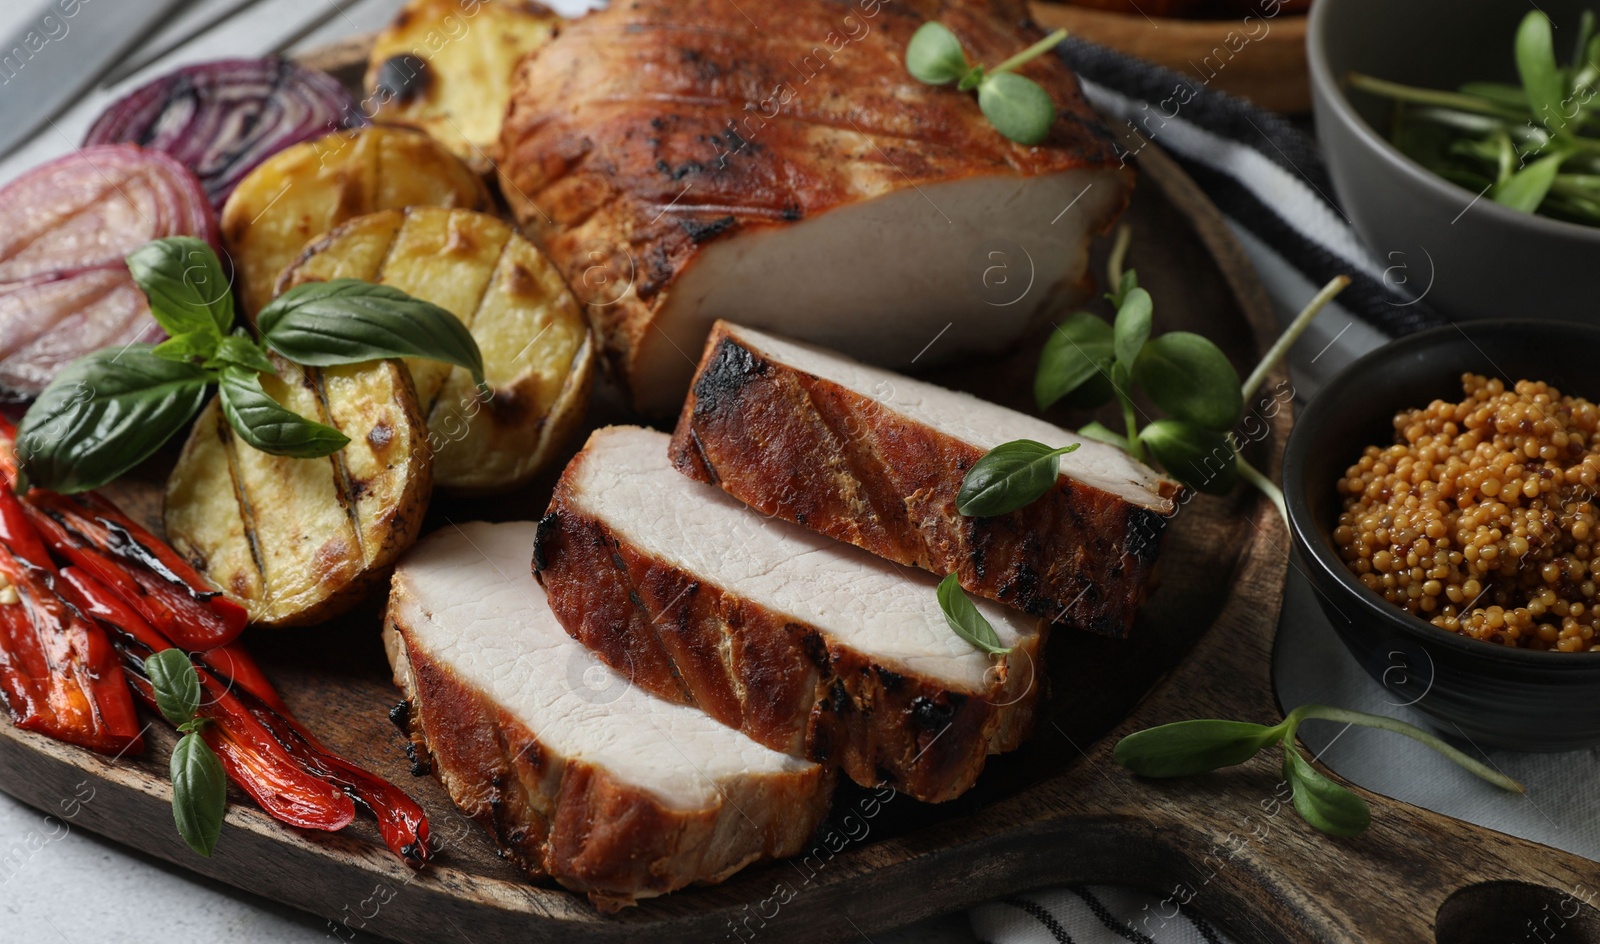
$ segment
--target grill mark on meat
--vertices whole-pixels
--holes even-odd
[[[713,412],[724,406],[725,402],[735,399],[746,384],[767,371],[766,363],[756,358],[747,350],[730,339],[725,339],[717,347],[707,368],[701,374],[694,387],[695,409]]]
[[[1158,560],[1166,516],[1178,486],[1150,472],[1104,465],[1110,458],[1086,460],[1079,474],[1064,462],[1061,483],[1023,512],[993,517],[963,517],[954,508],[960,477],[951,473],[971,466],[984,450],[971,442],[865,389],[877,378],[924,407],[958,395],[738,327],[720,322],[713,332],[675,433],[670,455],[680,472],[717,486],[752,507],[863,548],[889,560],[941,574],[957,573],[965,589],[1065,625],[1126,636]],[[993,419],[1045,424],[978,401],[951,399],[950,410],[993,410]],[[758,378],[737,369],[747,362],[764,366]],[[1150,477],[1116,481],[1107,469]],[[834,381],[832,377],[853,377],[862,390]],[[962,424],[983,422],[981,414],[962,414]],[[1046,429],[1027,438],[1072,433]]]
[[[680,226],[695,244],[699,245],[710,241],[734,228],[737,224],[736,217],[729,215],[718,219],[709,221],[683,220],[679,222]]]
[[[538,521],[532,561],[535,574],[543,570],[547,565],[547,559],[544,550],[547,541],[557,539],[561,532],[558,519],[558,513],[551,511]]]

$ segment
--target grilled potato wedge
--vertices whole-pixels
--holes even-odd
[[[165,529],[172,546],[249,612],[253,624],[282,627],[317,623],[355,604],[369,587],[383,580],[391,563],[416,540],[431,492],[431,458],[416,394],[408,371],[399,360],[323,369],[300,367],[275,357],[278,377],[261,376],[266,392],[288,409],[341,430],[352,442],[331,457],[299,459],[264,454],[237,439],[214,398],[197,419],[166,488]]]
[[[482,179],[438,143],[413,129],[374,127],[348,132],[338,132],[283,150],[250,173],[227,200],[221,215],[223,240],[236,268],[236,289],[246,315],[252,316],[271,299],[279,273],[300,254],[308,242],[351,218],[380,210],[416,205],[486,209],[491,199]]]
[[[586,318],[558,272],[538,249],[498,218],[471,211],[420,207],[375,213],[346,222],[316,242],[281,276],[279,292],[306,281],[352,278],[390,285],[451,311],[468,327],[482,351],[488,390],[480,393],[466,370],[432,361],[407,359],[429,431],[435,484],[445,489],[476,493],[499,491],[524,483],[544,466],[582,418],[593,373],[592,347]]]
[[[513,73],[521,58],[553,39],[562,17],[538,4],[521,0],[470,2],[466,0],[411,0],[375,41],[365,79],[366,90],[384,122],[411,126],[427,132],[480,173],[489,173],[496,158],[501,127],[510,99]]]

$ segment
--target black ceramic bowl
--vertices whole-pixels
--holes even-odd
[[[1394,443],[1393,416],[1402,409],[1425,406],[1434,399],[1461,400],[1460,375],[1475,372],[1507,381],[1544,380],[1564,393],[1600,401],[1600,327],[1548,321],[1470,321],[1407,337],[1363,357],[1331,381],[1298,417],[1286,447],[1283,477],[1286,503],[1300,567],[1314,585],[1322,609],[1354,657],[1401,702],[1413,705],[1436,719],[1443,733],[1465,735],[1480,746],[1529,751],[1561,751],[1600,745],[1600,652],[1558,653],[1515,649],[1450,633],[1404,611],[1363,586],[1341,561],[1330,537],[1341,507],[1335,483],[1368,446]]]
[[[1386,140],[1390,104],[1382,98],[1348,89],[1344,79],[1352,70],[1408,85],[1449,89],[1471,80],[1518,81],[1511,44],[1521,18],[1534,7],[1525,0],[1315,0],[1308,23],[1308,53],[1318,137],[1326,155],[1334,189],[1354,225],[1383,268],[1385,278],[1456,318],[1547,317],[1595,322],[1593,260],[1600,256],[1600,229],[1515,211],[1441,178],[1403,154]],[[1559,55],[1565,57],[1582,11],[1593,6],[1594,0],[1539,0],[1555,24]]]

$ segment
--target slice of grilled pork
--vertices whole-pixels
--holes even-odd
[[[1027,732],[1034,710],[1043,624],[983,600],[979,607],[1011,654],[995,660],[954,634],[940,608],[934,579],[781,520],[761,516],[720,491],[676,473],[667,458],[668,436],[631,426],[599,429],[565,471],[539,532],[534,561],[552,608],[566,629],[645,690],[698,707],[770,747],[839,766],[861,785],[886,784],[924,801],[950,800],[972,785],[989,754],[1015,748]]]
[[[1109,227],[1125,205],[1131,181],[1068,67],[1050,54],[1020,70],[1046,88],[1059,114],[1048,140],[1033,148],[1014,144],[994,130],[969,92],[920,83],[905,70],[906,43],[921,24],[935,18],[957,33],[971,62],[994,65],[1041,38],[1019,0],[804,0],[736,5],[725,0],[631,0],[579,19],[520,66],[502,137],[501,187],[522,226],[533,229],[590,311],[609,363],[646,416],[669,418],[678,409],[709,327],[719,316],[779,330],[888,366],[923,363],[1007,347],[1054,306],[1072,304],[1084,275],[1089,238]]]
[[[1054,622],[1112,635],[1125,635],[1142,600],[1179,486],[1118,450],[1021,413],[964,394],[865,365],[830,352],[724,322],[716,325],[672,442],[672,461],[682,473],[718,486],[761,512],[793,521],[891,560],[958,577],[965,589]],[[999,517],[967,518],[956,512],[956,497],[965,473],[989,448],[1020,438],[1058,446],[1080,441],[1080,449],[1061,458],[1061,478],[1043,498],[1019,511]]]
[[[384,636],[397,683],[410,703],[412,728],[456,805],[491,831],[510,858],[531,873],[552,877],[609,910],[697,882],[719,881],[754,860],[798,854],[826,812],[832,777],[821,767],[769,749],[697,710],[652,697],[602,665],[558,625],[527,565],[537,527],[532,523],[470,524],[440,531],[411,550],[395,570]]]

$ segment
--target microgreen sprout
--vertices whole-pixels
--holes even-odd
[[[955,84],[959,91],[976,91],[981,111],[995,128],[1008,140],[1027,145],[1038,144],[1046,138],[1056,118],[1056,109],[1047,92],[1036,82],[1018,74],[1015,70],[1051,50],[1067,36],[1067,30],[1059,30],[992,68],[970,63],[955,33],[941,23],[928,22],[918,29],[908,45],[905,58],[908,71],[921,82],[934,85]]]

